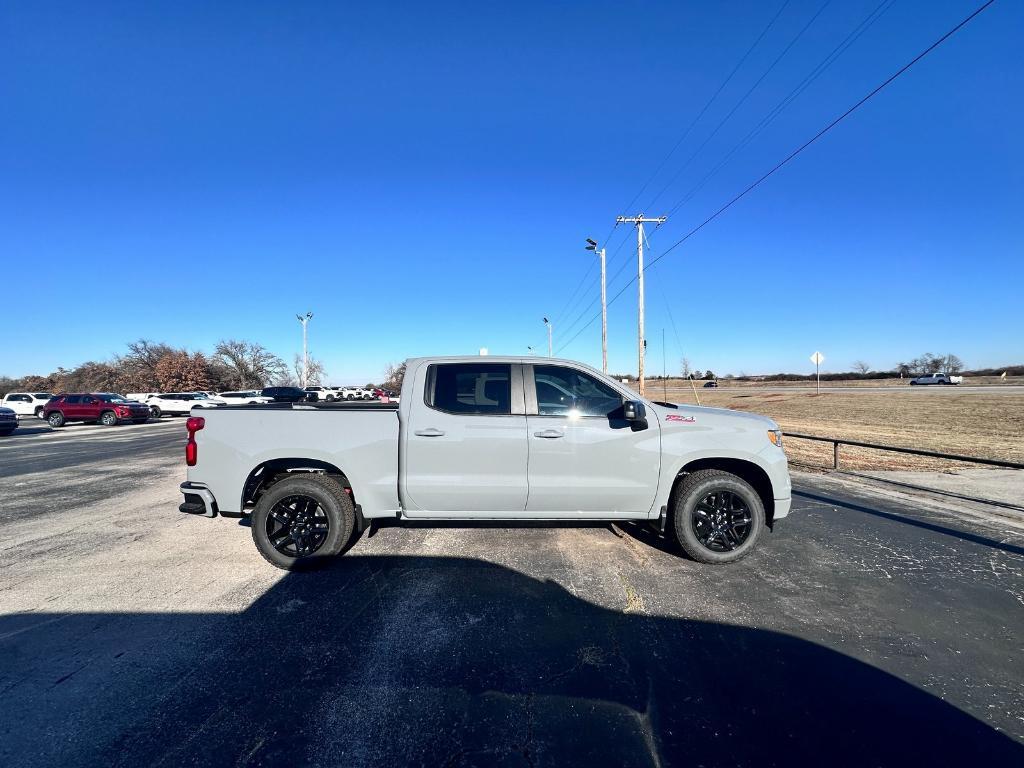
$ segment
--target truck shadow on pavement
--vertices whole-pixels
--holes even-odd
[[[611,610],[580,599],[552,581],[538,581],[508,568],[469,558],[409,556],[346,556],[315,572],[289,574],[241,613],[16,615],[0,618],[1,763],[12,765],[259,765],[430,766],[1007,765],[1024,765],[1024,745],[912,684],[815,643],[766,630]]]

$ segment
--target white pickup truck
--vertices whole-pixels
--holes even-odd
[[[934,373],[916,377],[910,380],[910,385],[960,385],[963,380],[963,376],[940,373]]]
[[[372,519],[427,520],[468,520],[649,521],[674,535],[691,558],[708,563],[732,562],[752,550],[762,531],[790,513],[790,480],[779,427],[765,416],[642,400],[627,387],[578,362],[554,359],[485,357],[409,359],[399,404],[355,402],[279,404],[194,411],[188,421],[183,512],[214,517],[251,515],[251,530],[258,551],[273,565],[290,570],[341,553]]]

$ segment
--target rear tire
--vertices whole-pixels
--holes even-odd
[[[34,412],[36,417],[40,419],[44,419],[44,409],[41,407],[37,407]]]
[[[355,510],[352,500],[338,481],[325,475],[306,474],[290,477],[275,484],[259,498],[251,518],[251,529],[254,542],[261,555],[274,566],[286,570],[296,570],[321,565],[329,558],[339,553],[351,537],[355,526]]]
[[[160,408],[156,406],[152,406],[150,407],[152,418],[159,420],[161,418],[162,412]]]
[[[54,411],[48,415],[46,419],[51,428],[61,428],[65,423],[65,419],[62,413],[58,411]]]
[[[763,503],[754,488],[743,479],[731,473],[720,470],[709,469],[695,472],[685,477],[675,493],[672,526],[678,541],[688,556],[699,562],[711,564],[723,564],[739,560],[753,549],[765,524],[765,515]]]

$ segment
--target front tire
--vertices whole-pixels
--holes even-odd
[[[53,428],[61,428],[65,423],[65,419],[62,413],[58,411],[53,411],[46,419],[49,425]]]
[[[273,485],[258,501],[251,517],[251,527],[253,539],[260,554],[272,565],[285,570],[294,570],[322,564],[326,559],[339,553],[351,537],[355,526],[355,512],[352,500],[338,481],[329,476],[308,474],[288,478]]]
[[[112,411],[104,411],[100,417],[99,423],[104,426],[113,426],[117,425],[118,421],[117,415]]]
[[[673,529],[681,546],[688,556],[699,562],[711,564],[729,563],[741,559],[753,549],[765,525],[764,505],[754,488],[743,479],[731,473],[720,470],[709,469],[694,472],[683,479],[675,495],[673,514]]]

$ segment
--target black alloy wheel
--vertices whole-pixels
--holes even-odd
[[[297,558],[310,556],[319,550],[327,539],[330,532],[330,519],[315,498],[297,494],[285,497],[275,503],[266,519],[266,532],[267,538],[275,550],[288,557]]]
[[[742,498],[728,490],[719,490],[708,494],[698,501],[691,514],[691,523],[694,535],[701,544],[712,552],[721,553],[734,550],[746,541],[752,528],[752,517],[751,512]]]

